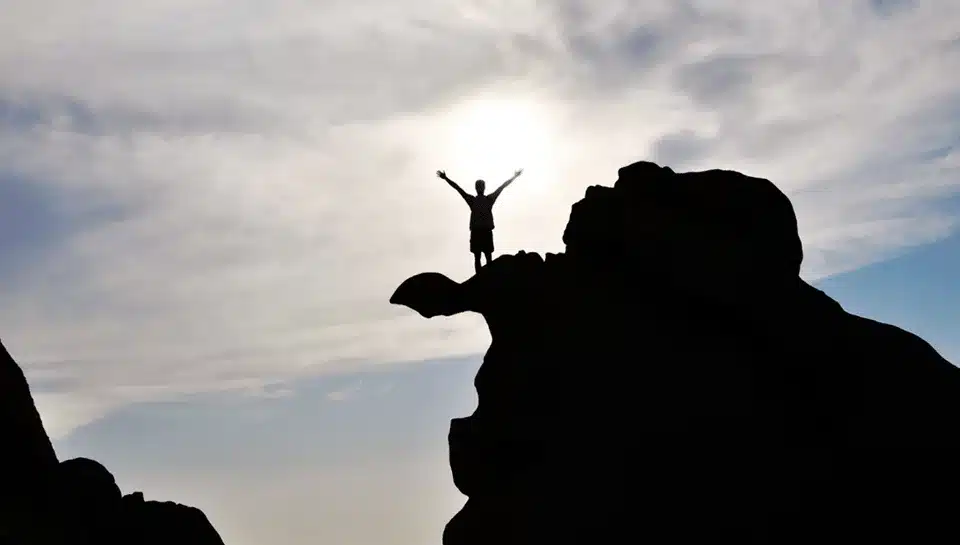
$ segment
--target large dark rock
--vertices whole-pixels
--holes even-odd
[[[502,256],[461,284],[437,273],[424,273],[404,281],[390,300],[432,318],[469,311],[483,314],[493,339],[475,381],[479,402],[475,414],[451,421],[450,459],[455,485],[470,499],[444,530],[444,544],[606,543],[610,540],[655,543],[804,543],[829,541],[866,542],[879,538],[928,543],[932,536],[960,537],[952,522],[956,481],[952,469],[960,452],[960,372],[920,338],[896,327],[849,314],[838,303],[799,278],[802,251],[792,204],[771,182],[729,171],[677,173],[645,161],[621,168],[615,187],[592,186],[574,207],[563,238],[567,252],[542,256],[525,252]]]
[[[123,545],[136,543],[143,545],[185,543],[200,545],[224,545],[218,533],[199,509],[171,502],[145,501],[140,492],[124,496],[111,473],[101,463],[85,458],[76,458],[60,462],[44,429],[21,368],[0,344],[0,429],[3,479],[0,485],[0,545]]]
[[[45,490],[55,473],[58,463],[56,454],[37,410],[23,371],[0,342],[0,544],[6,539],[19,544],[27,533],[37,539],[36,543],[53,542],[59,538],[48,526],[44,516]]]
[[[0,453],[4,473],[3,478],[5,485],[0,491],[5,501],[11,490],[10,485],[16,485],[24,482],[20,477],[28,475],[32,477],[48,475],[56,468],[57,458],[50,440],[47,435],[22,370],[0,342],[0,427],[8,441],[4,441],[4,447],[0,448]]]

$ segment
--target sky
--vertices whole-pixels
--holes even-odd
[[[737,1],[435,0],[230,0],[0,0],[0,309],[0,338],[23,365],[44,420],[62,458],[91,455],[115,471],[122,489],[203,507],[230,545],[268,542],[409,545],[439,542],[443,524],[462,503],[446,466],[446,423],[474,409],[472,378],[490,336],[477,315],[428,320],[386,302],[396,285],[412,274],[433,269],[463,280],[471,274],[466,206],[434,173],[439,168],[468,188],[477,177],[494,184],[521,167],[526,171],[497,204],[496,252],[559,251],[569,208],[591,184],[613,184],[618,167],[644,158],[682,170],[728,168],[773,180],[794,202],[806,253],[802,275],[852,310],[921,334],[950,360],[960,362],[960,343],[953,334],[960,306],[960,79],[960,4],[951,0]]]

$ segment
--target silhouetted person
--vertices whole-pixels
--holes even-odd
[[[467,193],[441,170],[437,172],[437,176],[444,180],[459,193],[471,208],[470,227],[470,250],[474,257],[475,271],[479,272],[481,265],[481,254],[485,255],[487,264],[491,262],[494,249],[493,236],[494,222],[492,212],[492,207],[502,191],[522,173],[522,169],[518,169],[513,175],[490,194],[485,194],[485,181],[481,179],[476,181],[475,186],[477,195],[471,195]]]

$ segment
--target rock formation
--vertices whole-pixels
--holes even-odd
[[[723,170],[679,173],[647,161],[621,168],[614,187],[591,186],[573,208],[564,235],[565,253],[503,255],[462,284],[437,273],[422,273],[403,282],[390,300],[430,318],[470,311],[483,314],[493,339],[475,380],[479,403],[473,415],[452,420],[449,437],[453,482],[469,500],[444,530],[444,545],[639,543],[758,543],[868,542],[882,538],[918,543],[960,538],[960,529],[952,524],[958,480],[952,469],[960,452],[960,372],[922,339],[899,328],[847,313],[837,302],[798,277],[803,254],[791,201],[770,181]]]
[[[3,435],[2,461],[3,483],[0,487],[0,545],[88,545],[139,544],[144,545],[182,543],[201,545],[224,545],[220,537],[200,509],[169,502],[145,501],[141,492],[124,496],[111,473],[101,463],[85,458],[77,458],[60,462],[44,429],[22,370],[0,343],[0,431]]]
[[[2,475],[0,490],[0,544],[4,544],[5,538],[13,543],[28,542],[24,538],[25,534],[33,535],[36,543],[54,543],[58,540],[46,523],[44,512],[45,491],[56,470],[58,462],[54,449],[45,431],[23,372],[0,342],[0,433],[3,437],[0,449],[0,471]]]

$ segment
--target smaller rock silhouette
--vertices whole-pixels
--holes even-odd
[[[4,480],[0,490],[0,545],[110,545],[115,544],[166,545],[177,543],[204,545],[223,545],[222,539],[201,510],[173,502],[146,500],[141,492],[123,495],[113,475],[99,462],[86,458],[75,458],[59,462],[35,406],[26,380],[18,364],[0,343],[0,431],[4,436],[2,466]]]

